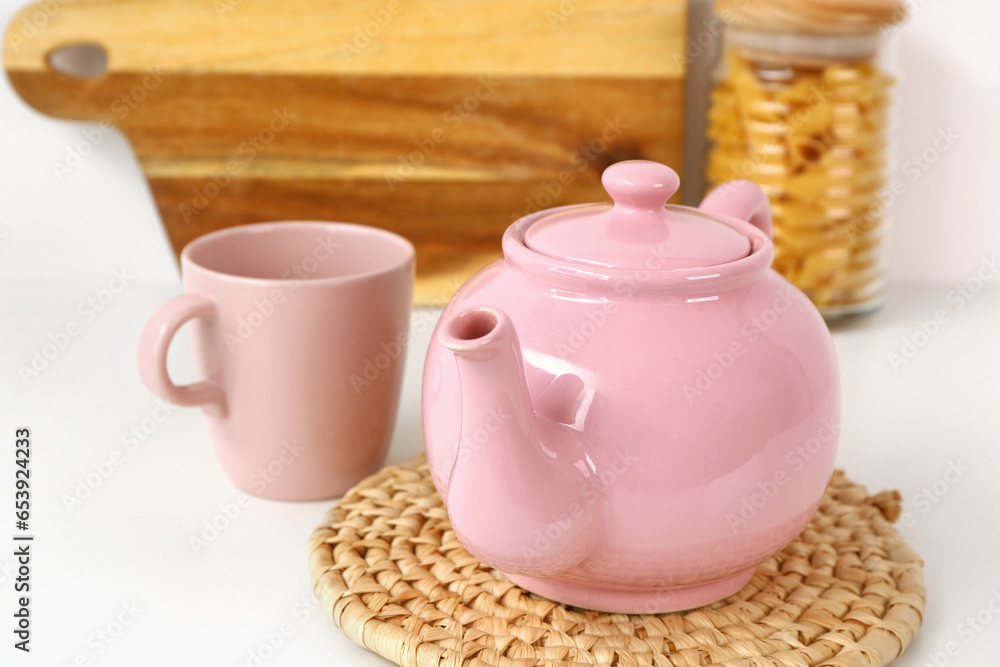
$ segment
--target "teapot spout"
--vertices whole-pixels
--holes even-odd
[[[578,502],[587,480],[575,465],[571,436],[560,425],[538,417],[530,401],[520,345],[513,324],[505,313],[496,308],[474,307],[455,314],[440,324],[437,341],[455,355],[459,375],[461,402],[461,433],[456,459],[445,491],[451,525],[462,544],[479,559],[507,573],[535,576],[559,574],[579,563],[590,552],[596,512],[589,503]]]

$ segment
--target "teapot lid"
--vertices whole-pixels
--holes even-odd
[[[610,268],[665,270],[715,266],[749,256],[752,242],[745,234],[715,217],[687,207],[664,205],[678,189],[680,182],[676,171],[666,166],[652,161],[632,160],[618,163],[606,168],[601,181],[615,203],[565,207],[540,218],[525,231],[524,243],[533,250],[554,258]]]

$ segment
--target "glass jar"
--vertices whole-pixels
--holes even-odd
[[[886,214],[890,101],[894,78],[887,71],[888,39],[893,27],[905,14],[902,3],[873,0],[868,4],[844,0],[842,9],[828,0],[719,0],[715,11],[725,24],[723,53],[712,92],[707,131],[710,147],[706,162],[706,177],[710,188],[731,179],[748,179],[762,186],[771,201],[774,219],[775,269],[809,296],[828,322],[872,311],[880,305],[885,269]]]

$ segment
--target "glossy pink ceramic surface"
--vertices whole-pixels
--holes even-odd
[[[529,590],[567,604],[620,612],[661,612],[700,606],[734,593],[748,582],[758,564],[778,551],[803,529],[818,505],[832,470],[839,428],[839,377],[832,339],[819,313],[804,295],[769,268],[773,257],[767,199],[757,186],[744,182],[726,184],[710,195],[699,210],[662,206],[678,185],[675,174],[652,162],[627,162],[609,168],[603,181],[617,204],[565,208],[541,212],[515,222],[503,237],[504,258],[486,267],[461,288],[443,314],[430,347],[424,372],[423,407],[426,448],[435,484],[446,503],[456,535],[471,552]],[[535,247],[525,240],[542,238],[533,225],[566,226]]]
[[[140,337],[138,360],[141,377],[152,393],[180,405],[199,405],[206,413],[212,442],[228,478],[240,489],[262,497],[285,500],[308,500],[336,497],[382,465],[393,432],[401,384],[412,293],[414,249],[405,239],[382,230],[343,223],[283,222],[234,227],[201,237],[185,247],[181,257],[185,293],[166,303],[151,316]],[[205,379],[190,386],[176,386],[167,375],[166,352],[178,327],[190,320],[198,376]]]

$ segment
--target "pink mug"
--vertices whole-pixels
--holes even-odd
[[[260,497],[282,500],[313,500],[337,497],[383,464],[393,432],[401,387],[413,287],[414,249],[408,241],[391,232],[354,224],[323,222],[277,222],[234,227],[204,235],[187,245],[180,256],[185,293],[161,305],[148,320],[139,338],[138,363],[143,383],[157,396],[181,406],[200,406],[207,416],[211,439],[225,473],[236,487]],[[198,383],[176,386],[167,373],[167,350],[178,329],[190,320]]]

